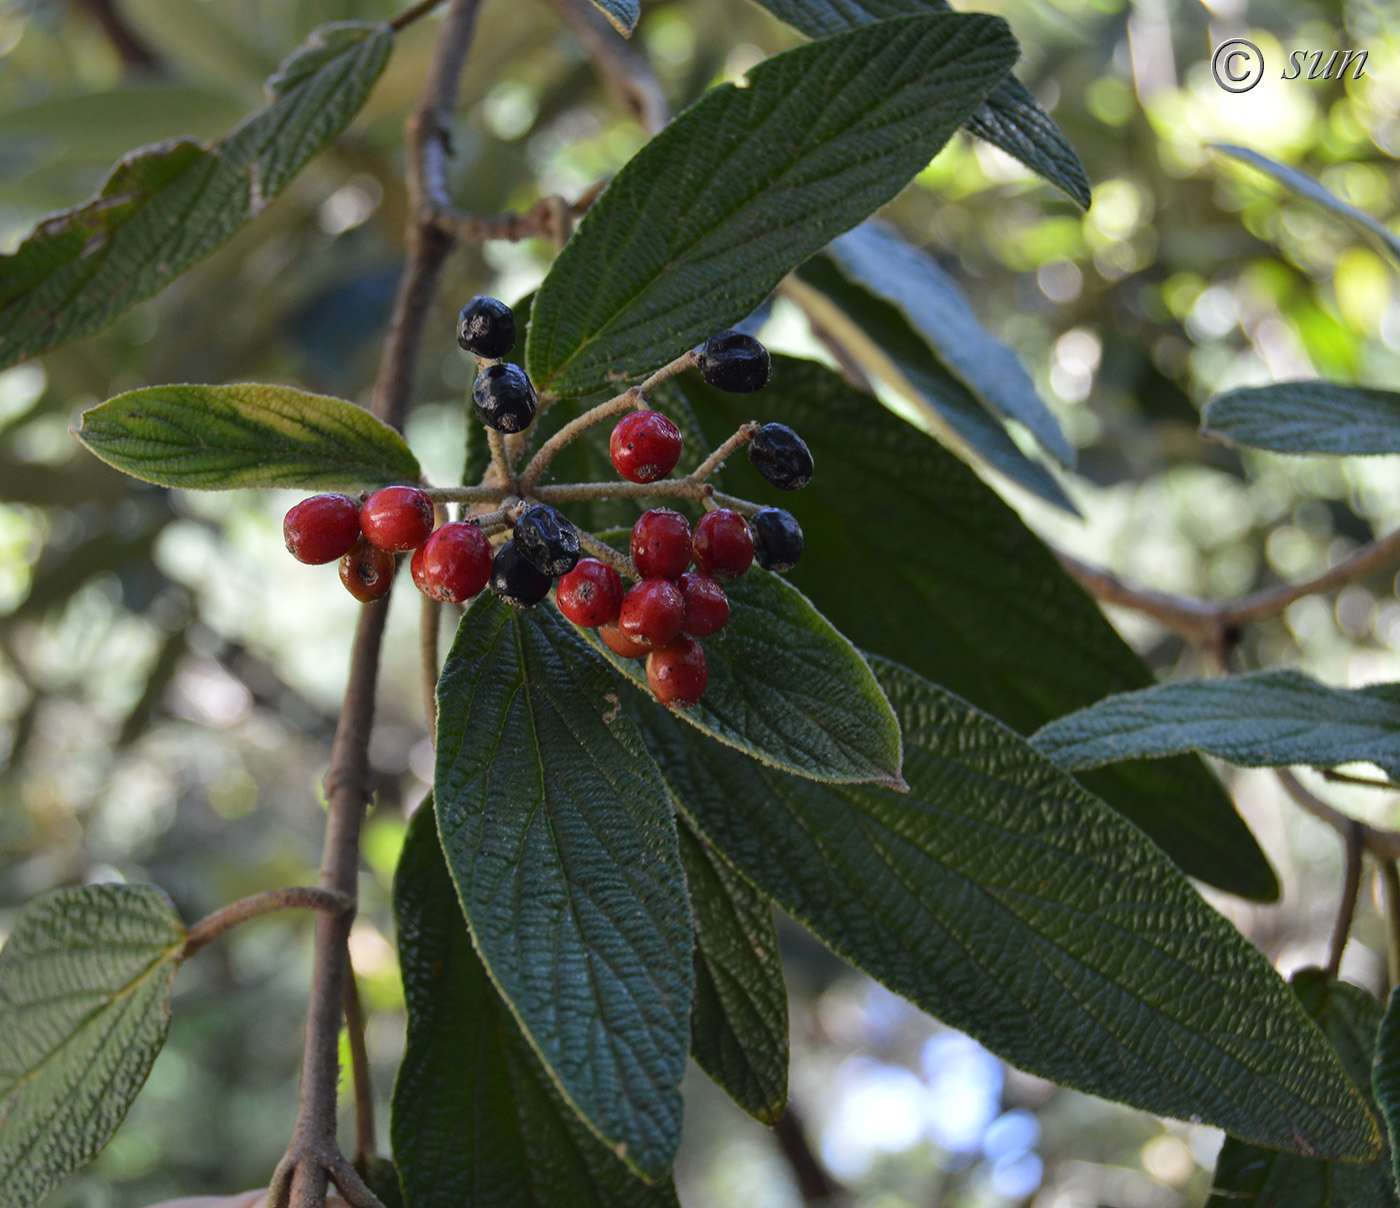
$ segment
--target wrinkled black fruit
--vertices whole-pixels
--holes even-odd
[[[581,556],[578,532],[571,522],[550,506],[540,504],[531,507],[522,514],[515,524],[513,539],[522,556],[540,572],[553,577],[563,575],[574,569]]]
[[[535,392],[526,374],[516,365],[505,363],[487,367],[477,377],[473,387],[474,410],[479,421],[487,427],[503,433],[513,433],[525,430],[533,421],[537,407]]]
[[[766,348],[752,336],[733,330],[724,330],[710,337],[702,347],[699,356],[699,365],[703,378],[709,385],[729,393],[747,393],[759,390],[768,383],[771,373],[771,358]]]
[[[814,469],[814,460],[806,444],[791,428],[779,423],[771,423],[763,426],[748,445],[748,452],[751,463],[767,481],[782,490],[795,490],[804,487],[810,482]]]
[[[755,561],[764,569],[777,572],[785,572],[797,565],[803,550],[803,532],[795,518],[783,509],[769,507],[761,509],[751,517],[749,522],[755,545]]]
[[[552,577],[541,572],[524,557],[515,541],[511,540],[500,547],[493,560],[489,584],[492,591],[508,603],[518,607],[529,607],[537,604],[545,598],[552,584]]]
[[[478,356],[494,359],[504,358],[514,346],[517,338],[513,313],[507,305],[495,298],[484,296],[473,297],[460,311],[458,323],[458,342],[463,349]]]

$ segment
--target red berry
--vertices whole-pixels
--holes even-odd
[[[629,590],[623,598],[617,623],[621,632],[635,643],[653,647],[665,645],[679,634],[685,618],[685,604],[679,588],[668,579],[646,578]]]
[[[557,606],[562,614],[578,626],[590,628],[616,621],[624,594],[620,577],[613,568],[595,559],[581,559],[574,568],[560,579],[557,588]]]
[[[685,516],[673,510],[661,508],[647,511],[635,523],[631,533],[630,552],[639,574],[646,578],[661,578],[674,579],[687,569],[692,555],[692,541],[690,525]]]
[[[663,478],[673,470],[679,461],[682,445],[682,434],[673,422],[661,413],[650,410],[640,410],[627,415],[615,426],[610,439],[610,457],[621,477],[636,483],[650,483]]]
[[[361,538],[353,548],[341,558],[339,568],[341,581],[353,597],[363,602],[368,602],[386,595],[391,587],[397,562],[391,553],[377,548]]]
[[[284,538],[288,551],[299,561],[309,564],[325,564],[336,560],[349,551],[360,537],[359,504],[345,495],[325,494],[309,498],[293,506],[284,517]]]
[[[650,653],[651,647],[635,642],[620,630],[616,623],[610,622],[599,627],[598,632],[601,639],[613,652],[625,658],[644,658]]]
[[[720,508],[706,513],[695,526],[693,542],[693,552],[696,565],[703,572],[718,579],[732,579],[741,576],[751,565],[754,555],[754,543],[752,534],[743,516],[732,510]]]
[[[421,546],[433,530],[434,518],[433,504],[424,492],[412,486],[389,486],[376,492],[361,506],[359,518],[363,535],[374,547],[391,552],[404,552]]]
[[[648,684],[657,700],[665,706],[694,704],[701,699],[708,685],[708,673],[703,649],[699,642],[688,636],[681,636],[672,643],[653,651],[647,656],[646,671]]]
[[[493,555],[489,540],[476,525],[461,520],[440,525],[415,552],[409,565],[415,584],[430,599],[451,603],[461,603],[482,591],[490,577]]]
[[[728,621],[730,610],[724,590],[716,580],[706,575],[689,573],[680,576],[678,581],[685,607],[685,617],[681,632],[698,637],[708,636],[722,629]]]

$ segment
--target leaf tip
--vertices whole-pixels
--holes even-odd
[[[875,782],[879,785],[902,795],[907,795],[912,792],[912,788],[900,773],[890,777],[883,778]]]

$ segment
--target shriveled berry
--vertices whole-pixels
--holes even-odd
[[[303,500],[288,511],[284,519],[284,538],[287,549],[298,561],[309,564],[325,564],[336,560],[349,551],[360,537],[359,505],[356,500],[337,494],[323,494]]]
[[[673,642],[648,654],[646,664],[647,681],[657,701],[666,706],[685,706],[697,703],[703,696],[708,685],[708,672],[703,649],[700,643],[691,637],[683,635]]]
[[[629,413],[615,427],[610,438],[610,455],[614,466],[622,477],[632,482],[649,483],[666,477],[676,466],[680,458],[683,441],[681,432],[669,418],[654,410],[642,410]]]
[[[585,558],[559,580],[556,596],[558,608],[564,616],[578,626],[590,628],[616,622],[623,596],[622,580],[616,570],[597,559]]]
[[[433,530],[434,516],[433,504],[424,492],[412,486],[389,486],[381,489],[370,496],[359,510],[360,528],[365,538],[377,548],[390,552],[405,552],[421,545]]]
[[[779,423],[764,424],[749,444],[748,452],[751,463],[767,481],[782,490],[795,490],[804,487],[810,482],[814,469],[813,457],[804,441],[791,428]]]
[[[498,299],[486,296],[475,296],[461,309],[458,322],[458,342],[464,350],[485,358],[498,359],[507,355],[516,343],[516,330],[513,313],[509,307]]]
[[[693,537],[693,554],[696,566],[707,575],[717,579],[733,579],[742,575],[752,563],[754,554],[753,537],[745,520],[740,514],[729,509],[720,508],[708,512],[697,522]]]
[[[692,557],[692,536],[689,522],[685,516],[671,509],[660,508],[647,511],[634,523],[630,541],[630,553],[639,573],[645,578],[651,577],[673,579],[685,571]]]
[[[769,507],[760,509],[749,521],[754,537],[755,559],[760,567],[774,572],[784,572],[794,568],[803,552],[803,532],[795,518],[783,509]]]
[[[552,577],[541,572],[522,555],[514,540],[505,542],[497,551],[492,566],[489,582],[492,591],[508,603],[518,607],[531,607],[545,598],[552,584]]]
[[[685,610],[682,632],[698,637],[708,636],[721,630],[729,619],[730,607],[722,586],[713,578],[704,574],[687,573],[680,576],[677,582],[683,598]]]
[[[528,508],[515,523],[513,537],[519,551],[536,569],[553,577],[568,573],[576,566],[580,558],[580,544],[577,530],[570,521],[549,505],[538,504]]]
[[[623,598],[618,617],[618,629],[635,643],[654,647],[664,645],[679,634],[685,618],[684,600],[679,588],[667,578],[646,578],[632,587]]]
[[[644,658],[651,652],[651,646],[636,642],[623,633],[614,621],[598,627],[598,634],[605,644],[615,653],[624,658]]]
[[[513,433],[525,430],[533,421],[538,406],[533,387],[524,371],[514,364],[502,363],[486,367],[478,375],[473,386],[474,411],[478,420],[487,427],[505,433]]]
[[[352,549],[341,558],[339,568],[340,579],[351,595],[362,602],[368,602],[386,595],[391,588],[397,561],[392,553],[378,548],[361,538]]]
[[[706,339],[699,354],[699,365],[703,379],[713,387],[731,393],[747,393],[757,391],[767,384],[771,374],[771,358],[766,348],[754,337],[735,330],[724,330]]]
[[[428,598],[449,603],[460,603],[478,594],[488,583],[492,566],[492,553],[489,540],[476,525],[460,520],[441,525],[413,555],[410,567],[415,584]]]

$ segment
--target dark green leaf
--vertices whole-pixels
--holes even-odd
[[[921,170],[1016,59],[1017,46],[1001,18],[950,13],[901,19],[859,29],[774,56],[754,68],[745,89],[726,84],[712,90],[647,144],[618,174],[555,262],[536,296],[525,361],[537,386],[563,395],[587,393],[613,380],[643,375],[752,311],[793,267],[889,200]]]
[[[670,800],[634,725],[621,712],[618,682],[551,607],[518,613],[492,597],[479,597],[464,617],[440,678],[435,793],[439,830],[467,922],[484,965],[566,1098],[595,1132],[645,1178],[658,1179],[669,1169],[681,1131],[680,1083],[688,1049],[693,977],[693,935]]]
[[[640,0],[591,0],[594,4],[606,17],[611,24],[624,36],[630,36],[640,17]]]
[[[829,257],[848,278],[893,305],[926,342],[937,358],[990,410],[1024,425],[1061,465],[1072,466],[1076,454],[1012,350],[981,326],[957,283],[929,256],[906,243],[891,231],[868,222],[832,242]]]
[[[472,945],[438,840],[430,804],[413,818],[395,877],[394,900],[408,1019],[406,1048],[394,1090],[391,1131],[393,1148],[407,1208],[672,1208],[677,1203],[672,1188],[646,1186],[588,1131],[559,1093],[488,977]]]
[[[401,436],[367,411],[343,400],[280,386],[243,384],[226,386],[180,385],[149,387],[122,394],[85,412],[76,436],[98,457],[127,474],[166,486],[205,489],[244,487],[288,487],[312,490],[359,487],[418,480],[421,468]]]
[[[949,429],[967,448],[1012,480],[1051,504],[1078,516],[1076,508],[1052,473],[1021,450],[999,419],[938,361],[898,309],[844,277],[825,255],[809,260],[799,271],[800,280],[788,283],[796,299],[869,373],[884,380],[914,404],[934,431]]]
[[[1149,685],[1153,674],[1118,636],[1091,599],[1064,574],[1054,557],[1007,506],[957,458],[829,371],[810,362],[778,357],[762,403],[763,417],[793,425],[813,450],[817,469],[812,484],[777,501],[798,517],[807,543],[802,561],[789,577],[841,631],[867,650],[899,659],[1024,733],[1107,694]],[[1092,774],[1086,786],[1148,832],[1189,874],[1243,896],[1271,901],[1279,886],[1261,852],[1217,782],[1196,758],[1155,765],[1139,763]],[[684,387],[714,440],[750,417],[751,404],[686,378]],[[772,492],[742,459],[731,459],[721,475],[726,491],[771,502]]]
[[[703,642],[709,681],[701,703],[678,711],[683,720],[754,758],[797,774],[827,781],[900,783],[901,742],[898,724],[876,680],[858,651],[791,585],[778,576],[754,567],[741,578],[724,584],[731,608],[729,624]],[[649,696],[643,660],[621,658],[608,649],[591,629],[586,631],[589,640],[613,665]]]
[[[782,1115],[787,1105],[788,1039],[787,997],[770,903],[739,876],[683,817],[678,824],[681,852],[696,929],[695,973],[696,991],[692,1022],[691,1052],[700,1066],[747,1112],[768,1125]]]
[[[163,1044],[169,1024],[171,986],[187,933],[166,896],[152,886],[98,885],[52,892],[28,905],[0,953],[0,1207],[33,1208],[62,1179],[94,1158],[112,1137],[141,1088]]]
[[[1082,208],[1087,209],[1092,199],[1088,177],[1073,148],[1054,121],[1022,83],[1010,75],[993,90],[967,121],[967,129],[1015,158],[1073,199]],[[951,11],[945,0],[754,0],[809,37],[819,38],[837,34],[864,24],[907,15]]]
[[[1069,769],[1094,767],[1126,758],[1157,757],[1189,750],[1201,751],[1241,766],[1271,767],[1301,764],[1328,766],[1367,760],[1383,768],[1392,777],[1400,780],[1400,684],[1380,684],[1357,689],[1332,689],[1297,671],[1285,670],[1210,680],[1175,681],[1108,698],[1046,726],[1033,737],[1036,748]]]
[[[1379,1025],[1371,1074],[1372,1091],[1383,1115],[1392,1158],[1392,1174],[1400,1182],[1400,990],[1393,989]]]
[[[879,661],[879,675],[905,729],[908,795],[866,785],[824,785],[761,768],[654,710],[642,722],[680,806],[749,879],[852,963],[1013,1063],[1045,1078],[1168,1116],[1200,1119],[1265,1145],[1367,1159],[1380,1149],[1376,1125],[1328,1044],[1262,955],[1204,902],[1150,840],[1088,793],[1011,730],[907,670]]]
[[[1368,1162],[1330,1162],[1278,1152],[1227,1138],[1218,1159],[1208,1208],[1395,1208],[1399,1205],[1388,1143],[1380,1156]],[[1372,1059],[1382,1012],[1379,1002],[1356,986],[1330,979],[1321,970],[1311,969],[1297,972],[1290,983],[1308,1015],[1317,1021],[1338,1053],[1351,1079],[1363,1088],[1370,1088]],[[1375,1112],[1377,1102],[1368,1094],[1368,1106]]]
[[[160,289],[226,240],[284,190],[298,170],[339,135],[361,107],[386,62],[395,37],[387,25],[363,25],[333,33],[333,53],[304,47],[292,56],[272,83],[284,82],[285,90],[221,141],[207,147],[185,140],[147,146],[120,161],[95,199],[45,220],[14,253],[0,258],[0,367],[40,354],[50,348],[92,332]]]
[[[1380,454],[1400,452],[1400,393],[1312,380],[1233,390],[1210,401],[1202,414],[1202,433],[1217,436],[1237,444],[1281,453]]]
[[[1296,194],[1325,207],[1376,238],[1393,259],[1400,263],[1400,239],[1379,221],[1336,196],[1312,178],[1293,168],[1279,163],[1251,149],[1229,144],[1215,144],[1215,149],[1262,171]]]

